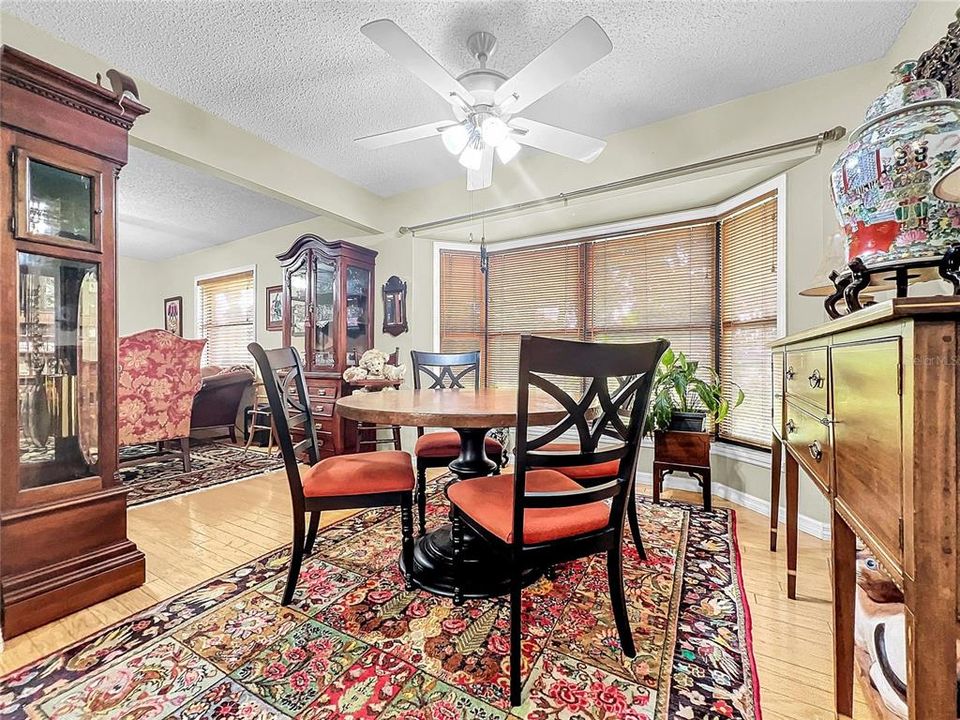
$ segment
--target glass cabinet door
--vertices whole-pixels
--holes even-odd
[[[370,348],[370,319],[369,314],[371,273],[369,269],[348,265],[346,273],[346,301],[344,305],[346,316],[346,335],[347,339],[346,360],[347,365],[356,365],[364,352]]]
[[[99,264],[18,252],[18,371],[17,375],[20,484],[23,490],[99,475],[99,323]]]
[[[319,257],[314,257],[314,303],[315,317],[313,318],[314,326],[313,364],[314,368],[333,368],[336,364],[335,341],[335,325],[334,321],[336,268],[334,263]]]
[[[289,274],[290,324],[290,346],[298,350],[302,359],[306,362],[306,336],[307,310],[308,304],[307,299],[308,279],[307,274],[308,266],[305,259]]]
[[[18,235],[27,239],[98,249],[100,240],[98,229],[100,217],[99,198],[99,174],[92,171],[66,167],[21,149],[17,154],[18,174]]]

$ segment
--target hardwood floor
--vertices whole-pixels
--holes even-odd
[[[0,657],[0,673],[6,673],[153,604],[290,541],[289,497],[283,473],[279,472],[129,510],[129,535],[147,555],[147,580],[146,585],[9,641]],[[798,601],[786,600],[785,550],[769,553],[767,518],[737,507],[738,529],[747,599],[752,613],[754,647],[760,682],[764,720],[832,720],[832,635],[828,558],[829,544],[800,534]],[[872,717],[858,686],[856,690],[855,720],[867,720]],[[664,497],[699,502],[699,496],[665,489]],[[324,513],[325,526],[348,513]],[[716,505],[730,505],[717,499]]]

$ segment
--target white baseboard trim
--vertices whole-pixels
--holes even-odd
[[[744,508],[769,517],[770,505],[769,501],[729,487],[713,479],[712,488],[714,496],[727,500]],[[798,515],[798,527],[799,531],[825,541],[830,539],[830,523],[819,521],[804,515]],[[665,487],[682,490],[696,492],[700,492],[700,487],[695,478],[670,475],[665,482]],[[652,487],[652,473],[637,471],[637,482]],[[786,523],[786,509],[781,506],[779,510],[779,523]]]

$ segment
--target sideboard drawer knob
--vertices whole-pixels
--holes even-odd
[[[821,462],[823,455],[822,446],[821,448],[820,442],[816,440],[808,445],[808,449],[811,456],[816,462]]]
[[[812,373],[808,376],[808,380],[811,388],[816,389],[822,388],[824,384],[824,378],[818,369],[814,369]]]
[[[788,420],[785,426],[786,432],[789,435],[794,433],[798,429],[795,423],[792,419],[788,419]]]
[[[785,375],[788,380],[795,379],[796,373],[793,367],[789,366],[785,371]]]

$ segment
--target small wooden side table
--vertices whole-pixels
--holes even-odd
[[[710,460],[711,434],[706,432],[668,431],[656,430],[654,436],[653,493],[653,501],[658,504],[665,475],[672,472],[685,472],[697,478],[702,490],[703,506],[706,511],[712,510],[711,470]]]

